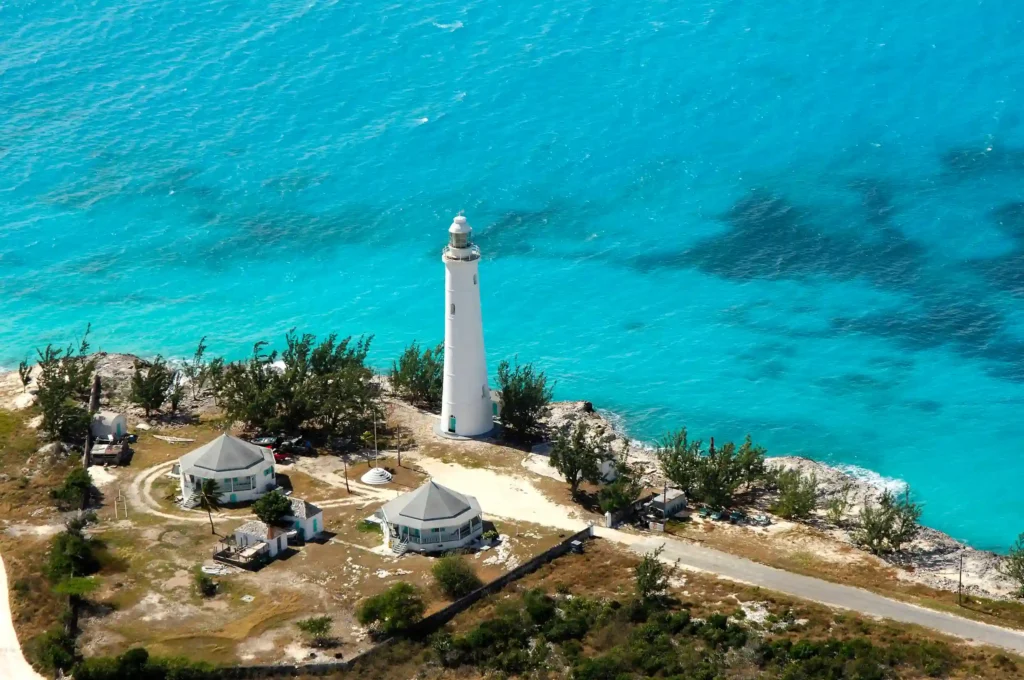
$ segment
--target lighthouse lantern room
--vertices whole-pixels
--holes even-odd
[[[454,438],[466,438],[484,436],[493,429],[492,403],[488,380],[483,334],[479,279],[480,250],[471,240],[472,230],[465,217],[460,215],[455,218],[449,229],[449,241],[442,254],[442,260],[445,266],[445,329],[442,410],[437,432],[443,436]]]

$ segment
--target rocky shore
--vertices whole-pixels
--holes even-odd
[[[924,526],[919,536],[902,555],[887,558],[887,562],[897,568],[900,578],[941,589],[956,591],[959,581],[959,561],[963,555],[963,584],[966,592],[1001,599],[1012,597],[1014,584],[997,571],[1002,558],[993,552],[976,550],[939,531]],[[770,465],[785,468],[794,468],[817,477],[819,488],[819,511],[805,523],[841,544],[852,545],[856,518],[866,500],[876,501],[886,486],[886,480],[856,475],[844,469],[801,457],[772,457],[767,460]],[[552,437],[559,432],[568,432],[575,423],[585,421],[594,440],[639,468],[652,486],[660,486],[662,482],[659,466],[650,445],[631,440],[615,424],[614,416],[596,409],[588,401],[565,401],[552,404],[546,424]],[[101,404],[126,412],[135,423],[143,421],[143,410],[129,404],[127,398],[136,357],[129,354],[97,353],[97,370],[103,381]],[[25,390],[16,371],[0,374],[0,408],[15,410],[27,408],[36,400],[32,383]],[[829,500],[845,492],[851,502],[843,526],[837,527],[826,522],[823,509]],[[163,418],[162,425],[173,425],[184,418],[216,409],[210,397],[195,402],[190,396],[185,399],[182,418]],[[772,494],[767,491],[753,502],[762,510],[771,504]]]
[[[885,561],[896,568],[901,579],[939,589],[956,592],[959,585],[961,555],[963,559],[963,583],[965,592],[990,598],[1008,599],[1013,596],[1014,584],[999,572],[998,568],[1003,558],[996,553],[975,549],[935,529],[923,526],[918,538],[906,548],[902,555],[886,557]],[[819,487],[819,511],[804,523],[818,530],[839,544],[854,545],[853,534],[856,529],[856,520],[866,501],[875,502],[886,488],[897,491],[892,482],[876,476],[859,475],[849,470],[801,457],[783,456],[767,458],[769,466],[799,470],[806,475],[815,474]],[[552,406],[547,426],[553,431],[568,431],[576,422],[585,422],[596,440],[611,448],[618,455],[627,454],[629,462],[641,468],[652,485],[661,485],[660,469],[650,445],[632,441],[614,425],[614,416],[596,410],[589,401],[556,402]],[[845,493],[850,502],[842,526],[837,527],[825,521],[824,509],[830,500]],[[764,491],[753,503],[762,510],[772,503],[773,493]]]

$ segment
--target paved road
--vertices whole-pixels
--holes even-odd
[[[1024,654],[1024,633],[966,619],[883,597],[862,589],[838,584],[777,569],[726,553],[669,537],[638,536],[619,531],[595,527],[595,535],[627,545],[637,553],[646,553],[664,544],[663,559],[683,566],[717,574],[727,578],[863,614],[926,627],[949,635],[999,647]]]
[[[24,659],[14,628],[9,606],[7,582],[6,574],[2,558],[0,556],[0,680],[42,680],[42,677],[38,675]]]

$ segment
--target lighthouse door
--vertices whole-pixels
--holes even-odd
[[[453,433],[456,431],[456,419],[453,415],[449,417],[448,430]]]

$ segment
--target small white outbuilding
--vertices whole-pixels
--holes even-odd
[[[93,415],[90,427],[90,431],[94,439],[106,439],[111,437],[116,440],[120,439],[128,434],[127,418],[124,414],[108,411],[99,411]]]
[[[317,506],[302,499],[290,497],[291,508],[290,513],[281,517],[282,523],[289,523],[303,541],[311,540],[324,530],[323,511]]]

